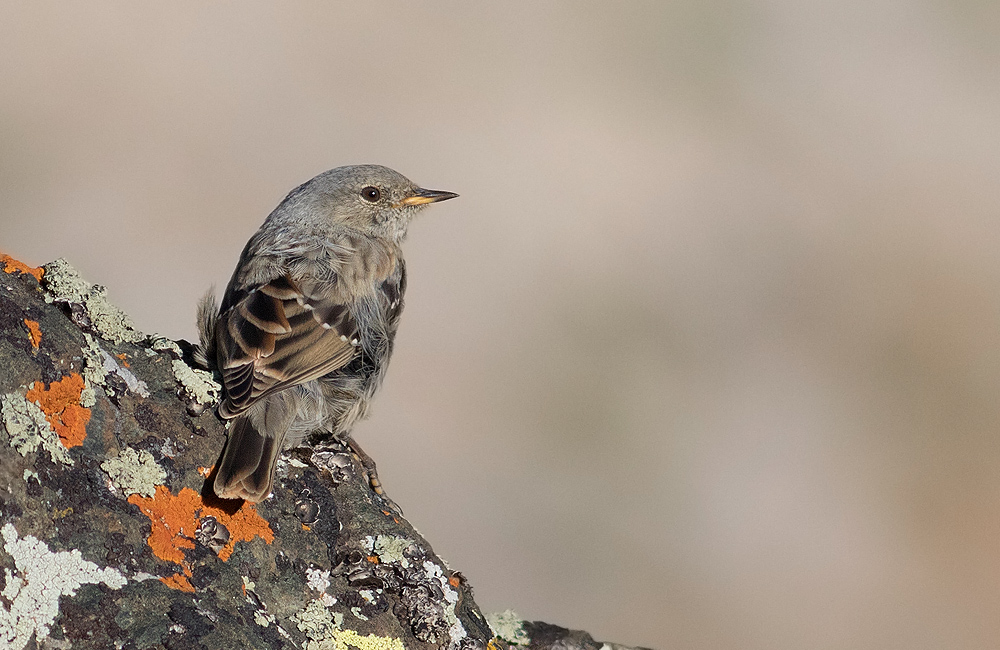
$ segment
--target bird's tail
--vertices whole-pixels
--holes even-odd
[[[218,306],[215,295],[215,290],[213,285],[198,303],[197,320],[200,342],[194,347],[193,355],[196,362],[206,369],[213,369],[216,364],[216,343],[215,334],[218,317]]]
[[[260,502],[271,493],[276,464],[284,443],[289,422],[286,417],[268,417],[279,414],[267,414],[270,399],[266,399],[248,411],[235,417],[231,421],[227,443],[217,467],[213,488],[217,496],[226,499],[244,499],[250,502]],[[275,410],[281,411],[281,404],[275,404]]]

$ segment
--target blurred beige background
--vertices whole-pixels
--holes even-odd
[[[143,330],[192,339],[195,302],[209,284],[224,285],[246,240],[289,189],[328,167],[360,162],[386,163],[425,185],[462,194],[414,223],[407,246],[411,288],[394,362],[373,417],[357,431],[393,497],[443,556],[468,577],[484,610],[513,608],[525,617],[588,630],[598,638],[661,648],[799,649],[980,648],[1000,646],[1000,291],[1000,5],[994,2],[780,1],[691,0],[653,3],[404,3],[351,6],[320,2],[30,2],[0,5],[0,249],[34,264],[65,256],[133,315]]]

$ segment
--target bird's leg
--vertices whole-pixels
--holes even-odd
[[[378,496],[382,498],[386,505],[397,514],[402,516],[402,511],[400,507],[387,496],[378,477],[375,461],[364,451],[353,437],[348,437],[346,441],[347,445],[366,471],[369,484],[372,489]]]

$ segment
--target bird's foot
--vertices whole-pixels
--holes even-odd
[[[375,462],[360,446],[351,436],[344,441],[365,470],[369,484],[373,492],[382,500],[389,511],[385,514],[394,514],[398,516],[403,516],[402,509],[386,494],[379,479]]]

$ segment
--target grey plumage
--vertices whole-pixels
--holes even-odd
[[[248,242],[218,308],[211,290],[198,307],[198,320],[201,338],[195,357],[222,374],[225,392],[218,415],[231,420],[229,438],[217,467],[214,489],[219,497],[261,501],[270,493],[275,465],[281,450],[313,435],[346,439],[353,425],[367,414],[371,399],[380,385],[392,351],[406,287],[405,265],[400,247],[412,217],[427,204],[458,196],[452,193],[422,189],[391,169],[371,164],[330,169],[291,191]]]

